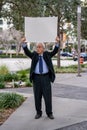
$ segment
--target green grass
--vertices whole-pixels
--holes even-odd
[[[55,66],[54,67],[55,73],[77,73],[78,65],[71,65],[69,66],[57,68],[59,67]],[[83,68],[87,68],[87,64],[82,64],[81,67],[81,73],[83,70]]]
[[[76,73],[77,71],[77,67],[75,66],[63,67],[57,68],[57,66],[54,67],[55,73]]]
[[[85,64],[81,65],[85,68],[87,68],[87,64]]]

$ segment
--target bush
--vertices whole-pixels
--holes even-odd
[[[1,81],[0,84],[0,89],[4,89],[5,87],[5,83]]]
[[[3,81],[11,82],[12,80],[17,81],[19,80],[19,78],[17,74],[13,74],[9,73],[6,74],[2,75],[4,74],[0,75],[0,81],[5,82]]]
[[[22,70],[18,72],[19,78],[21,81],[25,81],[27,78],[27,74],[26,70]]]
[[[1,67],[0,65],[0,75],[4,75],[9,73],[9,70],[7,66],[6,65],[2,65]]]
[[[32,82],[31,84],[30,80],[28,80],[25,82],[25,86],[28,87],[32,87]]]
[[[0,96],[1,94],[0,99],[0,108],[3,109],[12,108],[16,108],[22,104],[22,102],[26,99],[24,97],[15,93],[1,93]]]
[[[27,56],[22,54],[18,54],[18,57],[16,54],[12,54],[12,58],[27,58]],[[1,53],[0,58],[9,58],[10,56],[10,54],[6,55],[7,54],[2,54]]]
[[[0,81],[4,82],[4,75],[0,75]]]
[[[20,87],[20,85],[16,83],[14,83],[14,88],[16,88]]]
[[[14,80],[17,81],[19,79],[17,74],[13,74],[9,73],[5,75],[4,78],[5,81],[10,81]]]

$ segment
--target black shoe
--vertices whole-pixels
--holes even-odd
[[[50,114],[48,116],[50,119],[54,119],[54,116],[51,114]]]
[[[35,119],[39,119],[42,115],[40,114],[36,114],[35,117]]]

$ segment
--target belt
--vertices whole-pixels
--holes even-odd
[[[43,74],[38,74],[34,73],[35,75],[40,76],[45,76],[49,74],[50,73],[43,73],[45,74],[41,73]]]

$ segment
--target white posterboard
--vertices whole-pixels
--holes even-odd
[[[25,35],[28,42],[55,42],[55,39],[57,35],[57,17],[25,17]]]

